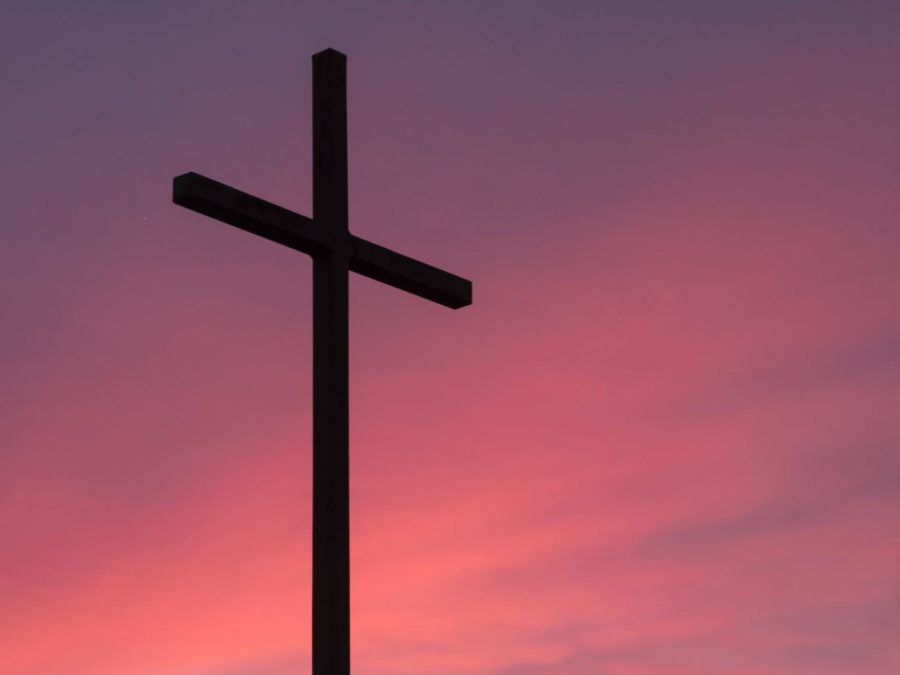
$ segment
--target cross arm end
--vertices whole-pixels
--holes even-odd
[[[350,270],[453,309],[464,307],[472,303],[472,283],[468,280],[355,236],[351,235],[354,252],[350,260]]]
[[[189,172],[173,178],[173,202],[179,205],[300,251],[312,255],[331,250],[334,244],[320,226],[311,219],[196,173]]]

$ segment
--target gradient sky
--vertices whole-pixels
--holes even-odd
[[[0,316],[0,673],[7,675],[294,675],[309,672],[311,265],[307,257],[170,204],[171,178],[190,169],[310,214],[310,55],[331,46],[349,55],[351,229],[362,236],[475,280],[475,304],[455,312],[359,277],[351,282],[353,662],[356,675],[894,675],[900,671],[900,189],[900,6],[895,2],[643,2],[394,2],[11,0],[0,10]]]

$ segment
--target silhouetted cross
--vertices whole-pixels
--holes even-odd
[[[471,282],[348,233],[347,129],[346,118],[346,55],[330,48],[313,55],[313,219],[308,218],[195,173],[175,177],[173,199],[175,203],[305,253],[313,257],[313,536],[312,651],[313,675],[350,675],[348,380],[348,271],[352,271],[454,309],[471,304]]]

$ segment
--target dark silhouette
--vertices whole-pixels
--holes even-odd
[[[330,48],[313,55],[313,219],[308,218],[195,173],[188,173],[174,178],[173,202],[307,254],[313,257],[313,534],[312,653],[313,675],[350,675],[348,380],[348,271],[352,271],[454,309],[471,304],[471,282],[348,233],[347,133],[346,114],[346,55]]]

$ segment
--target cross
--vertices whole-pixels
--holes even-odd
[[[310,255],[313,261],[313,474],[312,655],[313,675],[350,675],[349,499],[348,386],[348,273],[352,271],[453,309],[472,304],[472,282],[351,234],[348,229],[347,130],[346,111],[346,55],[329,48],[313,55],[313,219],[309,218],[192,172],[175,177],[173,187],[174,203]]]

